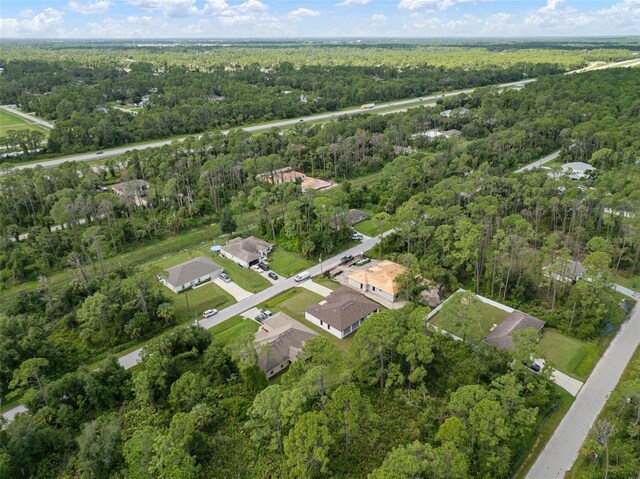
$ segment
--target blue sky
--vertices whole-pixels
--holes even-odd
[[[534,0],[530,1],[470,0],[239,0],[0,0],[0,36],[6,38],[206,38],[237,37],[463,37],[566,36],[619,35],[640,35],[640,0]]]

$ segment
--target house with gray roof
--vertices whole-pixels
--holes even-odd
[[[139,206],[146,204],[144,197],[147,191],[150,187],[150,184],[144,180],[136,179],[134,180],[121,182],[113,185],[111,187],[112,192],[126,200],[132,201]]]
[[[167,269],[164,273],[159,275],[158,278],[163,284],[176,293],[198,285],[206,281],[212,280],[218,277],[221,272],[223,272],[223,268],[204,256],[201,256],[185,262]]]
[[[532,328],[539,333],[547,323],[541,320],[520,311],[514,310],[497,326],[491,330],[484,340],[484,342],[493,346],[499,349],[515,350],[515,347],[512,336],[514,332],[528,328]]]
[[[342,339],[353,332],[358,329],[367,317],[376,312],[380,311],[380,305],[362,294],[346,286],[342,286],[327,296],[323,302],[311,306],[305,310],[305,319],[322,328],[340,339]]]
[[[246,268],[258,263],[266,258],[268,254],[272,251],[274,245],[254,236],[250,236],[246,238],[237,237],[229,241],[220,251],[221,256],[225,257],[235,262],[239,265]]]
[[[548,265],[543,268],[544,275],[559,281],[574,283],[583,277],[586,271],[586,269],[580,262],[571,260],[566,260],[553,265]]]
[[[340,229],[343,224],[343,219],[347,226],[352,226],[360,222],[365,220],[369,217],[368,213],[360,210],[355,209],[351,209],[335,216],[330,219],[330,227],[333,229]]]
[[[318,335],[314,331],[282,312],[278,312],[264,321],[259,329],[255,334],[255,340],[258,356],[258,365],[265,373],[268,379],[272,377],[285,369],[296,360],[305,342]]]

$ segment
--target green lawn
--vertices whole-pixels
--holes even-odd
[[[602,348],[594,343],[584,341],[564,335],[555,329],[546,328],[543,333],[539,345],[539,353],[544,359],[552,362],[555,368],[562,372],[582,381],[586,379],[602,354]]]
[[[167,293],[171,299],[175,310],[176,318],[180,321],[186,318],[195,318],[196,314],[201,316],[204,311],[208,309],[216,309],[221,310],[235,303],[235,299],[221,288],[215,284],[210,282],[202,286],[176,294],[167,289]]]
[[[261,275],[250,269],[240,267],[232,261],[219,255],[215,255],[207,254],[208,257],[224,268],[224,270],[238,286],[250,292],[256,293],[265,289],[271,286],[271,283]]]
[[[433,316],[429,321],[429,323],[466,340],[476,343],[480,343],[489,332],[493,324],[499,324],[510,314],[505,311],[482,302],[473,296],[466,296],[462,293],[454,293],[443,306],[440,311]],[[465,298],[469,298],[467,303],[465,303]]]
[[[308,321],[304,317],[304,310],[311,305],[316,304],[324,299],[322,296],[302,288],[293,288],[267,301],[259,306],[261,308],[266,308],[275,313],[281,311],[300,322],[311,329],[327,338],[337,346],[342,351],[346,353],[349,345],[354,335],[353,334],[346,338],[341,340]]]
[[[379,223],[376,219],[367,219],[355,225],[355,230],[363,234],[371,237],[376,236],[380,234],[385,231],[385,227]]]
[[[322,275],[321,275],[314,278],[313,281],[332,290],[337,290],[340,286],[339,282],[334,281],[329,278]]]
[[[24,119],[18,116],[8,113],[5,109],[0,109],[0,127],[4,128],[10,126],[23,125],[27,123]]]
[[[313,262],[304,258],[299,254],[287,251],[277,245],[269,255],[269,265],[271,269],[281,276],[290,277],[307,268],[313,265]]]
[[[215,326],[209,330],[215,339],[219,340],[224,343],[228,343],[248,332],[255,333],[259,328],[259,324],[252,320],[244,318],[240,316],[235,316]]]

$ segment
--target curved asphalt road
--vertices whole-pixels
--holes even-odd
[[[319,114],[293,119],[289,119],[239,128],[248,132],[254,132],[295,125],[300,123],[321,121],[336,117],[371,112],[384,109],[386,113],[390,112],[389,107],[396,107],[401,111],[412,105],[417,106],[437,99],[472,93],[477,88],[471,88],[442,94],[378,104],[369,109],[354,108],[345,110]],[[129,151],[162,147],[176,141],[180,142],[189,137],[199,138],[201,135],[189,135],[172,139],[155,141],[138,145],[127,146],[106,150],[100,154],[93,152],[63,157],[50,160],[45,160],[37,162],[17,165],[12,168],[16,169],[33,168],[37,166],[47,167],[54,167],[69,161],[95,161],[119,156]],[[506,88],[513,85],[534,82],[535,78],[521,81],[492,85],[498,88]],[[228,134],[230,130],[223,130],[221,134]]]

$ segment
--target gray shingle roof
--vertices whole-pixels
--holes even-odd
[[[249,263],[261,258],[259,251],[269,252],[273,245],[261,239],[251,235],[250,237],[246,238],[237,237],[229,241],[222,249],[222,251]]]
[[[340,228],[342,219],[344,216],[345,221],[348,226],[352,226],[361,221],[367,219],[369,215],[365,212],[360,210],[354,209],[350,209],[348,212],[339,214],[335,216],[330,219],[330,224],[332,228]]]
[[[305,311],[320,320],[326,323],[340,331],[343,331],[380,308],[380,305],[365,296],[350,288],[342,286],[327,296],[323,305],[318,304],[310,306]]]
[[[500,349],[514,350],[515,346],[511,335],[516,331],[533,327],[536,331],[540,332],[546,323],[543,321],[520,311],[516,310],[511,313],[492,331],[485,337],[484,341]]]
[[[209,274],[218,273],[222,272],[223,268],[206,257],[201,256],[167,269],[165,277],[166,281],[175,287],[185,284]]]

